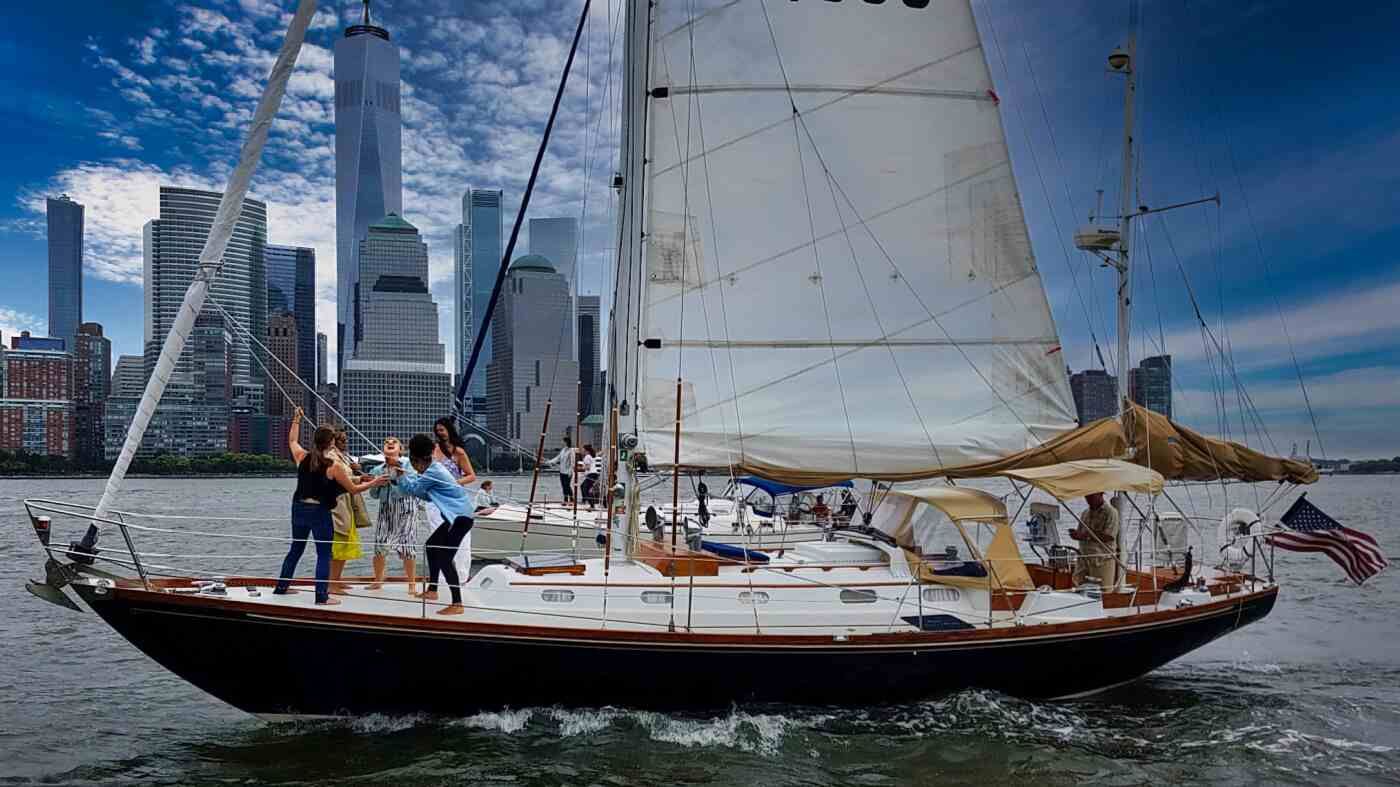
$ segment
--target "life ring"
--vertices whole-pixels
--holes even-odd
[[[1252,509],[1236,508],[1229,512],[1222,520],[1218,528],[1217,541],[1220,553],[1224,563],[1237,571],[1254,555],[1257,548],[1257,536],[1263,529],[1259,516]]]

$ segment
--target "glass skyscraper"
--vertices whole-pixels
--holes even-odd
[[[267,245],[266,252],[268,307],[269,318],[278,313],[293,315],[296,325],[296,362],[293,367],[298,377],[309,385],[317,385],[317,361],[315,305],[315,250],[311,248]]]
[[[334,47],[336,153],[337,313],[338,370],[353,354],[362,334],[355,311],[358,267],[354,258],[370,224],[390,213],[402,214],[400,79],[399,53],[384,28],[371,24],[367,3],[361,24],[349,26]]]
[[[531,219],[529,224],[530,240],[530,253],[546,257],[574,292],[578,289],[576,277],[578,242],[578,220],[572,217]]]
[[[493,356],[490,326],[482,324],[503,256],[503,238],[502,189],[469,189],[462,196],[462,222],[458,227],[456,236],[454,290],[456,358],[455,370],[458,377],[465,373],[475,338],[482,329],[488,331],[468,393],[473,400],[469,405],[478,415],[487,393],[485,372]]]
[[[48,285],[48,336],[64,339],[67,349],[72,350],[82,319],[82,277],[84,221],[84,206],[74,201],[66,195],[47,199]]]
[[[1143,358],[1138,367],[1130,370],[1129,383],[1129,395],[1133,401],[1170,419],[1172,415],[1172,360],[1170,355],[1161,355]]]
[[[147,373],[152,369],[195,274],[221,198],[222,193],[162,186],[159,191],[160,217],[145,224],[144,249],[145,345]],[[256,337],[265,336],[267,313],[267,274],[265,257],[267,232],[266,205],[262,202],[246,198],[223,258],[222,267],[211,288],[209,297]],[[262,374],[246,342],[236,340],[230,349],[230,372],[235,388],[249,389],[261,386]],[[188,345],[176,368],[177,374],[192,372]],[[201,316],[219,314],[212,304],[205,306]]]
[[[542,430],[546,400],[552,400],[553,404],[545,446],[554,447],[573,429],[579,364],[572,359],[574,342],[570,291],[565,281],[542,256],[526,255],[512,262],[493,320],[494,355],[488,371],[488,428],[519,444],[533,447]]]

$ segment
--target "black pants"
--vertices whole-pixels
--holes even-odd
[[[572,483],[571,485],[572,478],[571,474],[561,473],[559,475],[564,502],[569,502],[573,500]]]
[[[460,580],[454,562],[456,551],[475,522],[471,517],[460,516],[451,522],[444,520],[426,541],[429,578],[428,591],[436,592],[440,573],[450,588],[453,604],[461,604]]]
[[[588,474],[583,481],[581,491],[582,501],[591,506],[596,505],[598,501],[597,496],[597,483],[600,477],[595,474]]]

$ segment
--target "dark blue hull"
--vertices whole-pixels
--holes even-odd
[[[622,706],[659,709],[721,708],[744,702],[856,705],[914,701],[974,686],[1030,698],[1060,698],[1091,693],[1131,681],[1271,611],[1277,588],[1198,607],[1095,622],[980,631],[854,636],[843,643],[820,637],[747,636],[612,632],[479,625],[341,614],[312,609],[263,607],[202,597],[120,589],[99,595],[80,585],[81,594],[109,625],[164,667],[230,705],[261,715],[466,714],[509,706]],[[1075,665],[1048,674],[1037,665]]]

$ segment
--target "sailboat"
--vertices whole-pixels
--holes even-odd
[[[1205,477],[1309,483],[1312,468],[1200,435],[1127,403],[1121,416],[1077,427],[1055,326],[1029,242],[992,81],[969,0],[907,0],[893,3],[628,0],[618,257],[611,326],[604,554],[591,559],[515,560],[484,566],[464,584],[465,615],[440,618],[437,603],[356,591],[335,607],[316,607],[309,594],[273,596],[270,576],[162,575],[135,544],[159,534],[104,500],[95,507],[34,499],[25,505],[50,560],[35,593],[74,607],[69,588],[110,626],[161,665],[227,703],[267,719],[373,713],[461,713],[534,704],[692,708],[756,701],[816,704],[902,702],[972,686],[1037,698],[1074,698],[1119,686],[1270,613],[1280,592],[1259,524],[1230,532],[1248,547],[1243,557],[1207,566],[1205,543],[1194,565],[1162,565],[1155,552],[1117,557],[1109,585],[1078,581],[1063,546],[1028,562],[1012,525],[1029,505],[1041,526],[1069,508],[1044,504],[1098,492],[1117,492],[1123,522],[1155,523],[1167,481]],[[798,487],[861,479],[874,488],[854,521],[818,539],[767,550],[717,547],[672,528],[659,541],[642,532],[644,470],[671,474],[674,517],[681,473],[749,474]],[[122,547],[64,546],[54,528],[88,523],[123,536]],[[375,663],[374,681],[346,681],[314,655],[334,652]],[[1017,490],[1009,499],[957,481],[995,478]],[[312,0],[303,0],[287,39],[298,44]],[[924,538],[932,521],[948,542],[942,552]],[[180,351],[174,330],[161,358]],[[1125,263],[1127,243],[1106,249]]]

